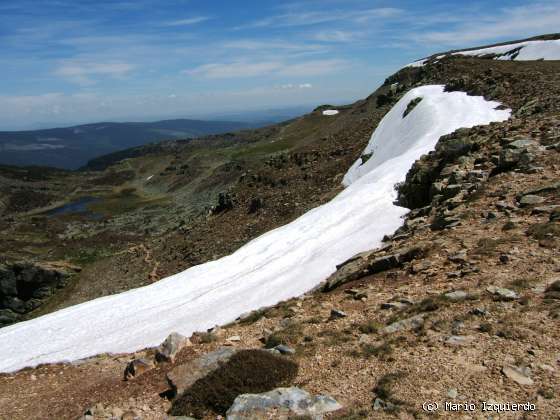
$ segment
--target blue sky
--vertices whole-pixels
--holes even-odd
[[[229,112],[328,103],[344,103],[367,96],[389,75],[409,62],[435,52],[558,31],[560,27],[560,0],[536,2],[506,0],[497,2],[425,1],[308,0],[304,1],[160,0],[0,0],[0,129],[25,128],[39,123],[52,125],[111,120],[141,120],[172,117],[201,117]]]

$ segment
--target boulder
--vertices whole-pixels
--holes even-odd
[[[546,292],[560,292],[560,280],[555,280],[546,288]]]
[[[521,140],[516,140],[512,142],[508,143],[507,147],[511,149],[525,149],[533,147],[534,148],[538,148],[539,146],[540,145],[536,142],[528,139],[519,139]]]
[[[531,212],[532,215],[539,214],[551,214],[556,211],[560,211],[560,205],[550,205],[546,206],[542,206],[533,208]]]
[[[177,332],[173,332],[168,336],[160,346],[157,351],[156,356],[156,361],[161,362],[165,361],[168,362],[174,362],[176,356],[180,350],[187,346],[191,345],[190,340]]]
[[[420,314],[415,316],[398,321],[395,322],[383,328],[382,331],[383,333],[388,334],[400,331],[405,331],[414,330],[418,329],[423,326],[424,322],[425,314]]]
[[[402,266],[403,263],[411,261],[423,255],[425,251],[424,247],[420,246],[414,246],[409,248],[403,248],[394,253],[382,255],[388,247],[376,251],[360,253],[345,262],[337,267],[337,271],[330,276],[323,287],[323,291],[329,291],[347,282],[369,275],[374,274],[398,267]]]
[[[280,344],[274,347],[274,349],[278,351],[280,354],[287,355],[292,355],[296,353],[296,350],[288,346],[283,344]]]
[[[141,358],[139,359],[135,359],[130,362],[126,367],[124,373],[124,379],[128,381],[133,379],[137,377],[154,368],[154,364],[152,361],[145,358]]]
[[[521,157],[522,150],[516,149],[505,149],[501,151],[499,158],[498,167],[501,170],[508,170],[518,165]]]
[[[465,187],[459,184],[450,184],[443,189],[442,192],[443,197],[446,199],[454,197],[462,191]]]
[[[560,300],[560,280],[556,280],[547,287],[545,291],[544,297],[547,299],[553,299]]]
[[[468,293],[462,290],[458,290],[456,291],[449,292],[444,294],[444,297],[452,301],[457,302],[465,300],[468,298]]]
[[[227,362],[238,350],[230,347],[224,347],[202,356],[198,358],[176,367],[167,374],[167,379],[175,394],[181,395],[198,380],[204,377],[215,370],[219,368],[221,363]]]
[[[461,222],[461,219],[455,216],[437,215],[434,219],[430,227],[433,231],[441,230],[458,226]]]
[[[522,197],[519,202],[520,207],[525,207],[533,205],[542,204],[545,200],[543,197],[536,195],[531,194],[527,194]]]
[[[454,262],[460,264],[465,264],[468,260],[467,256],[467,252],[466,250],[462,250],[454,254],[450,255],[448,258],[449,261]]]
[[[0,326],[8,325],[17,321],[18,317],[18,315],[11,310],[9,309],[0,309]]]
[[[322,395],[314,396],[304,390],[297,387],[292,387],[288,388],[278,388],[268,392],[260,394],[243,394],[238,396],[226,414],[226,420],[263,420],[272,418],[277,419],[284,419],[293,418],[297,416],[304,416],[316,420],[322,419],[324,414],[342,409],[342,405],[331,397]]]
[[[516,292],[513,291],[509,289],[495,286],[490,286],[486,288],[487,292],[493,295],[496,299],[501,300],[515,300],[519,298],[519,297]]]
[[[4,316],[0,324],[5,325],[20,320],[24,314],[28,313],[42,304],[42,300],[48,298],[58,289],[64,286],[71,271],[75,271],[75,267],[68,264],[17,262],[13,263],[6,263],[0,264],[0,310],[8,309],[17,314],[16,318]],[[9,322],[9,319],[14,319]]]
[[[4,265],[0,267],[0,296],[17,296],[17,282],[16,277],[14,271]]]

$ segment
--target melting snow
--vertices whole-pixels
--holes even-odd
[[[427,60],[428,59],[421,59],[423,60],[418,60],[411,63],[404,67],[420,67],[424,66]]]
[[[558,40],[547,40],[527,41],[519,43],[480,49],[476,50],[456,52],[455,54],[474,56],[480,56],[488,54],[500,54],[501,56],[496,58],[499,60],[519,60],[523,61],[544,59],[545,60],[560,60],[560,39]],[[516,56],[517,49],[520,49]]]
[[[495,54],[499,56],[494,59],[501,60],[515,60],[519,61],[540,60],[560,60],[560,39],[556,40],[545,40],[525,41],[518,43],[510,44],[499,46],[483,48],[475,50],[454,52],[453,55],[477,56],[478,57],[490,54]],[[404,67],[423,67],[430,58],[426,59],[418,60]],[[435,57],[436,61],[446,56],[446,54]]]
[[[339,113],[339,111],[338,110],[334,110],[328,109],[330,110],[324,110],[322,113],[322,115],[329,116],[335,115]]]
[[[383,235],[391,233],[401,225],[407,210],[392,204],[396,197],[394,185],[402,181],[414,161],[434,148],[439,137],[458,128],[508,119],[510,111],[494,109],[499,104],[458,92],[445,93],[442,86],[423,86],[408,92],[381,121],[365,151],[374,153],[365,164],[359,159],[350,169],[343,180],[347,188],[327,204],[311,210],[291,223],[260,236],[229,256],[197,266],[148,286],[111,296],[103,297],[31,320],[0,329],[0,370],[5,372],[49,362],[70,361],[105,352],[129,352],[159,344],[172,330],[188,336],[193,332],[232,321],[240,314],[302,294],[325,280],[340,264],[357,253],[380,246]],[[401,117],[409,102],[420,95],[424,99],[405,117]]]

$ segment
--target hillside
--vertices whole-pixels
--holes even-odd
[[[169,139],[181,139],[197,137],[209,134],[215,134],[238,130],[249,127],[247,123],[222,121],[206,121],[183,119],[177,119],[152,122],[124,122],[120,123],[110,122],[103,122],[69,127],[26,131],[0,131],[0,164],[26,166],[36,165],[41,166],[51,166],[67,169],[76,169],[86,164],[90,159],[113,152],[158,141]]]
[[[428,418],[422,402],[439,402],[439,416],[448,417],[444,401],[464,412],[465,401],[495,412],[505,403],[530,403],[522,414],[529,418],[556,418],[560,356],[558,329],[558,200],[560,117],[559,61],[521,61],[437,54],[442,57],[400,70],[367,99],[325,114],[326,106],[286,124],[188,142],[164,142],[113,160],[102,172],[70,173],[3,168],[5,244],[4,270],[14,270],[13,260],[33,261],[53,271],[75,271],[29,317],[67,306],[63,311],[0,330],[4,372],[42,363],[57,362],[0,376],[0,396],[17,392],[21,399],[0,398],[0,410],[12,418],[74,418],[83,414],[97,418],[167,418],[167,412],[210,419],[225,413],[238,393],[260,392],[280,386],[297,386],[335,399],[312,400],[316,410],[337,411],[328,418]],[[191,337],[170,360],[155,357],[156,347],[172,330]],[[96,198],[77,211],[46,213],[84,197]],[[34,206],[24,207],[17,194],[35,197]],[[145,288],[114,294],[176,274]],[[258,351],[264,345],[275,353],[272,360]],[[76,307],[69,305],[112,294]],[[72,364],[63,361],[94,356]],[[211,369],[213,358],[224,362]],[[121,380],[128,362],[128,380]]]

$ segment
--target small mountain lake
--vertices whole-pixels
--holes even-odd
[[[100,201],[100,198],[93,197],[89,196],[85,196],[59,207],[50,210],[46,212],[47,216],[51,217],[67,215],[78,214],[94,219],[100,219],[104,216],[99,213],[91,211],[87,206],[91,204]]]

